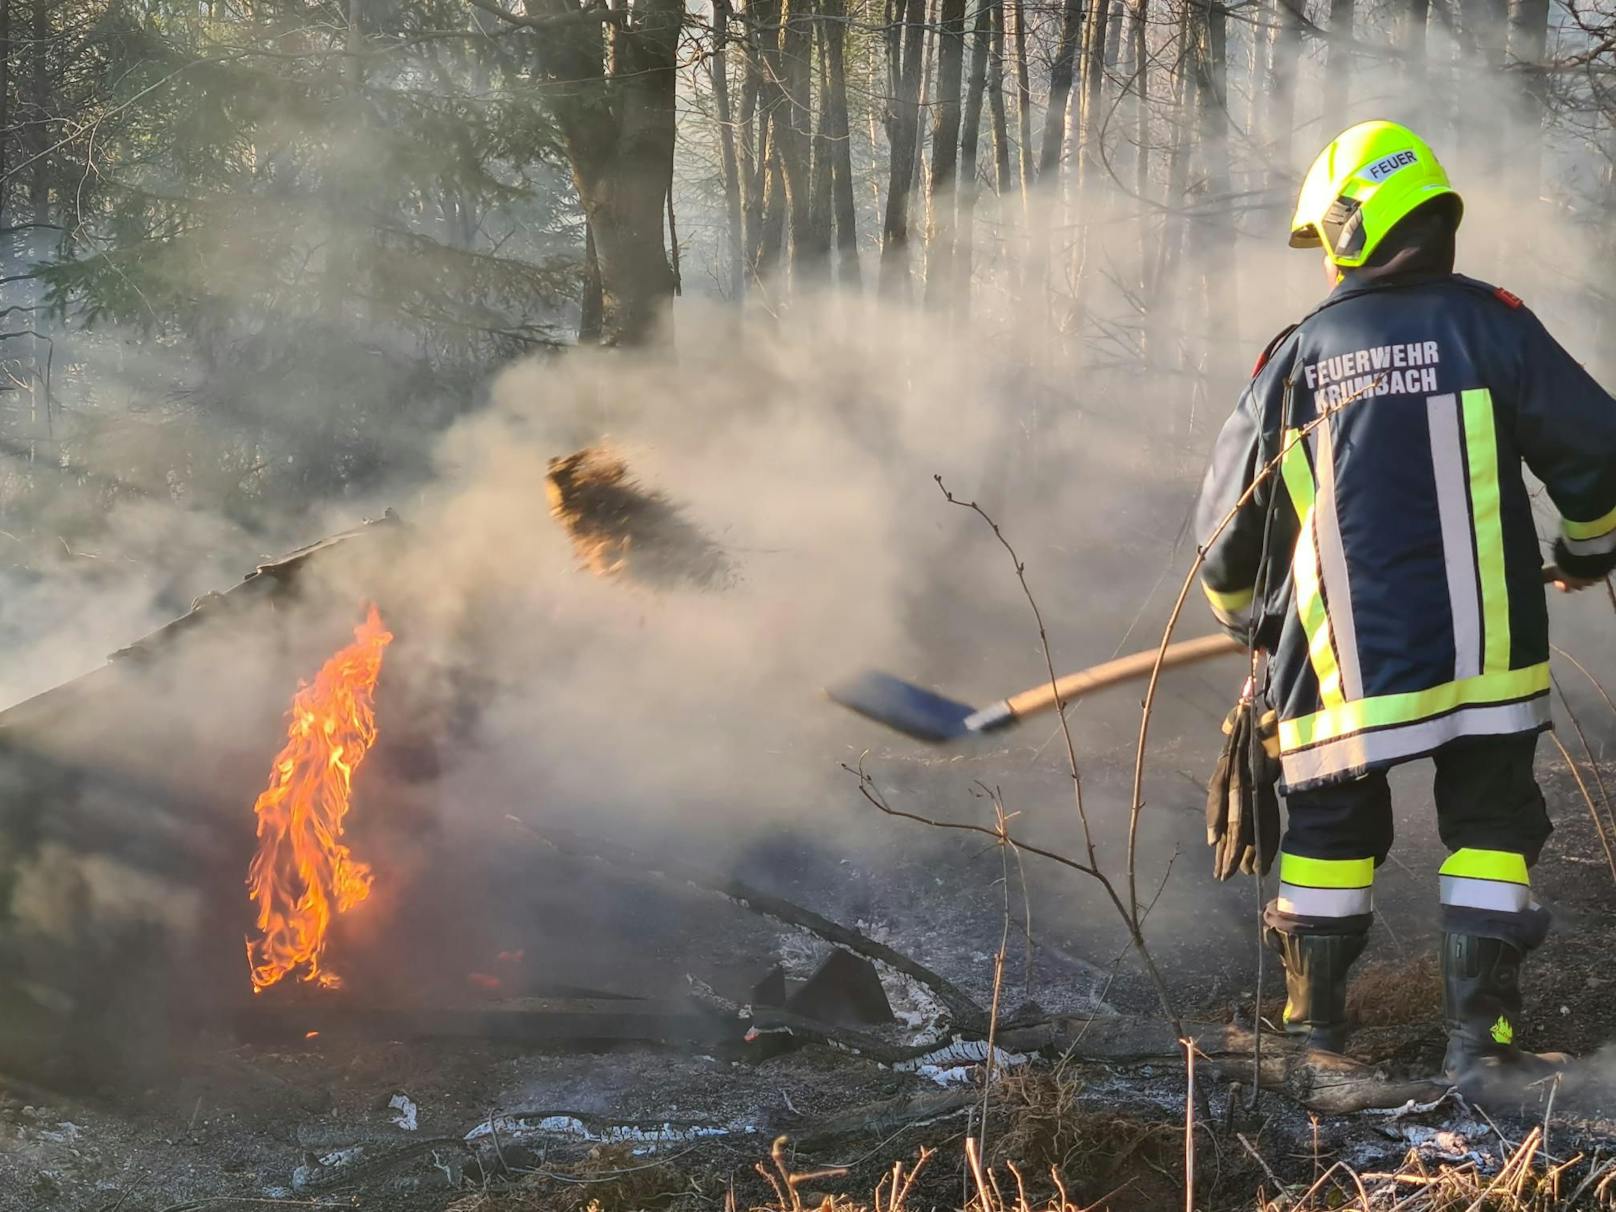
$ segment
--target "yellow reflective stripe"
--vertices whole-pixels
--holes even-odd
[[[1484,674],[1419,691],[1377,696],[1350,702],[1308,716],[1280,722],[1281,751],[1288,753],[1317,743],[1352,734],[1364,729],[1411,723],[1466,706],[1522,700],[1547,691],[1549,684],[1549,667],[1547,661],[1527,668],[1495,674]]]
[[[1254,589],[1250,588],[1232,593],[1224,593],[1213,589],[1203,581],[1201,586],[1204,594],[1213,607],[1226,614],[1237,615],[1248,609],[1254,600]]]
[[[1440,875],[1497,881],[1523,885],[1530,885],[1525,857],[1521,853],[1469,848],[1462,848],[1451,854],[1438,871]]]
[[[1280,879],[1284,883],[1300,887],[1343,889],[1358,889],[1371,887],[1374,875],[1374,863],[1372,858],[1333,860],[1304,857],[1282,851],[1280,857]]]
[[[1319,561],[1313,534],[1316,488],[1299,430],[1287,430],[1287,446],[1281,464],[1282,478],[1298,518],[1299,533],[1292,565],[1298,615],[1308,642],[1309,655],[1319,686],[1321,701],[1327,708],[1343,704],[1340,672],[1333,645],[1328,615],[1322,593]]]
[[[1497,444],[1491,393],[1485,388],[1462,392],[1462,407],[1472,515],[1481,597],[1484,635],[1482,674],[1500,673],[1509,670],[1511,647],[1508,586],[1506,581]]]
[[[1597,538],[1616,530],[1616,508],[1592,522],[1579,522],[1566,518],[1562,518],[1561,526],[1565,537],[1575,540],[1583,540]]]

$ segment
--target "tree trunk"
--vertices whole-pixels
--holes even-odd
[[[1201,152],[1208,197],[1202,200],[1202,213],[1197,223],[1206,234],[1202,264],[1208,328],[1215,345],[1225,348],[1239,339],[1232,322],[1238,311],[1238,257],[1236,242],[1238,233],[1231,201],[1229,122],[1227,108],[1227,10],[1222,4],[1210,3],[1197,8],[1199,19],[1198,76]]]
[[[1004,0],[989,0],[991,8],[992,35],[987,88],[995,163],[995,183],[1001,202],[1011,194],[1014,184],[1004,88],[1005,74],[1005,15]]]
[[[602,335],[603,292],[600,268],[592,226],[585,220],[585,253],[578,339],[580,344],[595,345],[600,343]]]
[[[1174,74],[1176,88],[1166,196],[1167,214],[1164,234],[1160,242],[1150,298],[1155,304],[1163,301],[1169,293],[1183,243],[1190,140],[1190,119],[1196,103],[1196,85],[1194,30],[1192,7],[1198,0],[1180,0],[1177,43],[1178,51]]]
[[[34,225],[24,246],[30,250],[30,260],[44,262],[47,230],[50,219],[51,167],[48,152],[51,128],[51,101],[48,56],[52,44],[49,0],[34,0],[29,55],[30,70],[29,139],[28,146],[32,163],[29,178],[29,222]],[[43,295],[37,282],[30,284],[28,303],[34,307],[32,327],[36,334],[30,341],[33,365],[30,386],[33,439],[49,438],[53,428],[49,376],[51,346],[46,331],[46,315],[39,307]],[[30,442],[30,462],[36,452]]]
[[[1149,170],[1151,140],[1149,94],[1149,63],[1147,43],[1148,21],[1148,0],[1131,0],[1131,13],[1129,43],[1130,77],[1134,98],[1135,190],[1139,202],[1142,235],[1148,220]],[[1146,280],[1143,253],[1141,259],[1141,284]]]
[[[1106,32],[1103,51],[1103,62],[1106,69],[1115,68],[1119,60],[1123,22],[1126,9],[1126,0],[1112,0],[1105,23]]]
[[[960,138],[965,25],[965,0],[941,0],[936,96],[938,117],[934,138],[930,186],[931,226],[928,239],[926,301],[932,307],[945,308],[951,302],[956,285],[953,268],[955,232],[954,221],[956,176]]]
[[[1038,180],[1046,185],[1052,184],[1061,155],[1066,124],[1066,113],[1073,82],[1075,58],[1083,32],[1084,0],[1064,0],[1062,24],[1055,57],[1052,61],[1048,105],[1045,114],[1038,168]],[[1052,199],[1046,197],[1045,204],[1052,204]]]
[[[1272,137],[1272,159],[1274,166],[1270,182],[1271,188],[1288,184],[1294,127],[1297,72],[1302,40],[1301,0],[1274,0],[1271,11],[1272,31],[1268,128]]]
[[[805,267],[817,275],[828,274],[832,227],[832,142],[828,126],[830,118],[827,100],[830,91],[823,23],[816,22],[817,37],[820,43],[820,52],[817,59],[818,91],[821,102],[816,121],[812,159],[810,221],[808,227],[808,247],[799,258],[799,267]]]
[[[974,216],[979,187],[977,162],[984,95],[986,91],[988,67],[992,54],[992,18],[993,0],[978,0],[973,27],[973,46],[961,137],[959,210],[954,269],[956,303],[961,314],[968,314],[974,268]]]
[[[1355,23],[1355,0],[1329,0],[1329,38],[1324,83],[1324,124],[1330,136],[1347,125],[1347,114],[1350,106],[1354,27]]]
[[[1548,0],[1509,0],[1509,20],[1507,54],[1518,87],[1511,140],[1511,185],[1518,199],[1528,208],[1535,203],[1541,191],[1541,165],[1542,127],[1547,105],[1547,82],[1542,69],[1545,55],[1549,9]]]
[[[1413,77],[1421,79],[1426,75],[1427,65],[1426,54],[1427,30],[1430,8],[1430,0],[1407,0],[1399,16],[1398,41]]]
[[[853,187],[844,49],[846,29],[846,0],[821,0],[827,86],[823,102],[831,158],[833,205],[835,219],[838,279],[842,286],[860,289],[862,282],[857,243],[857,215]]]
[[[1474,47],[1466,69],[1481,74],[1480,78],[1492,81],[1503,81],[1508,32],[1507,10],[1508,0],[1459,0],[1460,41]],[[1501,173],[1506,142],[1498,138],[1498,114],[1483,105],[1461,103],[1458,110],[1458,145],[1469,171],[1496,179]]]
[[[1011,0],[1015,27],[1014,40],[1018,119],[1020,144],[1019,155],[1020,181],[1023,206],[1027,205],[1030,196],[1033,176],[1033,160],[1032,105],[1026,41],[1026,12],[1024,0]]]
[[[772,119],[779,128],[778,144],[787,193],[793,268],[813,271],[815,252],[812,230],[812,193],[810,152],[812,137],[812,48],[814,23],[813,0],[786,0],[786,17],[780,37],[780,102]]]
[[[730,0],[714,0],[714,49],[711,64],[713,95],[718,118],[726,208],[726,249],[730,299],[739,302],[744,292],[743,218],[739,167],[731,102],[728,83],[727,51],[730,16]]]
[[[903,17],[901,60],[897,66],[898,84],[890,129],[891,156],[879,284],[882,295],[893,295],[907,291],[909,276],[909,201],[917,154],[918,108],[921,69],[924,56],[924,29],[925,0],[901,0]]]
[[[763,68],[758,34],[751,28],[750,19],[762,25],[778,19],[777,0],[748,0],[746,12],[749,19],[743,43],[745,54],[745,72],[742,84],[738,160],[742,197],[744,257],[747,275],[755,275],[763,241],[763,198],[768,158],[767,124],[761,112]]]
[[[12,216],[12,209],[9,204],[11,193],[9,168],[10,164],[11,129],[12,113],[10,104],[12,43],[11,38],[11,0],[0,0],[0,227],[9,224]],[[0,261],[4,266],[0,273],[12,274],[12,243],[8,238],[3,247],[6,254]]]
[[[664,210],[672,180],[676,111],[676,52],[684,15],[683,0],[640,0],[633,10],[632,25],[619,31],[615,45],[616,73],[608,79],[604,76],[602,31],[589,25],[544,31],[533,39],[543,71],[552,79],[569,81],[569,89],[553,91],[549,101],[566,149],[580,203],[592,231],[601,279],[601,344],[610,347],[647,345],[660,337],[671,315],[675,284],[664,241]]]

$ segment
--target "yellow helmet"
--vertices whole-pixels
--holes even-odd
[[[1323,247],[1333,264],[1343,267],[1361,266],[1395,224],[1424,202],[1443,196],[1452,197],[1457,222],[1462,212],[1462,200],[1451,187],[1446,173],[1426,143],[1405,126],[1387,121],[1369,121],[1354,126],[1343,132],[1319,154],[1304,179],[1291,227],[1290,246],[1298,248]]]

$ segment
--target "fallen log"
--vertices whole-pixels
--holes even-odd
[[[540,829],[512,814],[505,818],[534,840],[561,855],[593,862],[616,873],[629,872],[690,886],[726,897],[748,910],[809,932],[890,968],[925,986],[949,1013],[954,1024],[961,1030],[985,1030],[988,1015],[969,996],[947,979],[909,957],[853,929],[841,925],[813,911],[753,887],[737,879],[706,872],[673,858],[644,856],[620,844],[594,839],[585,839],[549,825]]]

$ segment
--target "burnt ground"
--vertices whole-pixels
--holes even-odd
[[[753,1168],[779,1132],[798,1142],[797,1165],[848,1164],[851,1174],[824,1185],[866,1194],[883,1168],[924,1144],[940,1148],[921,1192],[942,1207],[959,1204],[961,1111],[974,1095],[816,1042],[776,1056],[761,1048],[631,1045],[584,1050],[462,1040],[400,1041],[329,1034],[279,1047],[245,1045],[221,1031],[193,1040],[140,1077],[68,1096],[8,1082],[0,1099],[0,1209],[147,1212],[267,1206],[264,1201],[408,1210],[606,1206],[720,1206],[731,1181],[743,1205],[771,1197]],[[1029,856],[1019,866],[982,838],[937,832],[875,813],[849,779],[846,797],[800,832],[772,831],[735,853],[731,868],[752,883],[863,930],[948,976],[984,1005],[992,998],[993,955],[1006,929],[1006,869],[1011,937],[1002,1003],[1007,1016],[1098,1015],[1150,1023],[1161,1016],[1094,884]],[[1011,1072],[993,1093],[995,1156],[1062,1166],[1075,1197],[1119,1209],[1164,1207],[1180,1181],[1183,1069],[1166,1050],[1062,1063],[1047,1056]],[[574,946],[545,980],[668,993],[686,973],[733,997],[775,961],[802,977],[829,948],[707,892],[560,863],[534,871],[525,915],[554,929],[566,905],[588,904],[603,937],[635,939],[629,952]],[[1248,1111],[1231,1061],[1205,1070],[1211,1123],[1201,1164],[1208,1208],[1251,1208],[1255,1189],[1274,1185],[1238,1142],[1242,1134],[1287,1183],[1338,1157],[1368,1170],[1394,1168],[1408,1151],[1491,1166],[1543,1111],[1541,1090],[1484,1118],[1456,1101],[1396,1118],[1364,1112],[1311,1118],[1294,1090],[1268,1092]],[[1197,1024],[1247,1024],[1254,979],[1251,884],[1213,885],[1207,876],[1197,779],[1212,755],[1205,747],[1164,741],[1151,765],[1139,884],[1152,907],[1149,938],[1182,1013]],[[1558,826],[1534,878],[1557,928],[1527,968],[1526,1043],[1590,1057],[1616,1036],[1609,930],[1616,890],[1587,811],[1562,765],[1545,754],[1539,762]],[[1397,773],[1401,838],[1377,885],[1377,929],[1354,990],[1358,1054],[1386,1084],[1432,1071],[1442,1051],[1434,963],[1436,837],[1422,768]],[[976,752],[943,756],[899,746],[862,757],[893,806],[956,820],[990,820],[988,788],[1002,799],[1020,836],[1073,854],[1080,845],[1059,745],[1049,729],[1032,725]],[[1089,753],[1084,794],[1107,870],[1120,870],[1130,754],[1128,712],[1078,714],[1074,722]],[[1616,1070],[1593,1058],[1566,1086],[1554,1110],[1557,1151],[1611,1149]],[[1159,725],[1163,737],[1204,736],[1220,690],[1212,680],[1174,696]],[[893,1038],[924,1038],[936,1015],[935,1001],[885,973],[905,1026]],[[464,966],[483,968],[499,939],[478,939]],[[1278,1014],[1280,982],[1270,963],[1265,1011]],[[400,1094],[417,1110],[413,1132],[396,1125]]]

